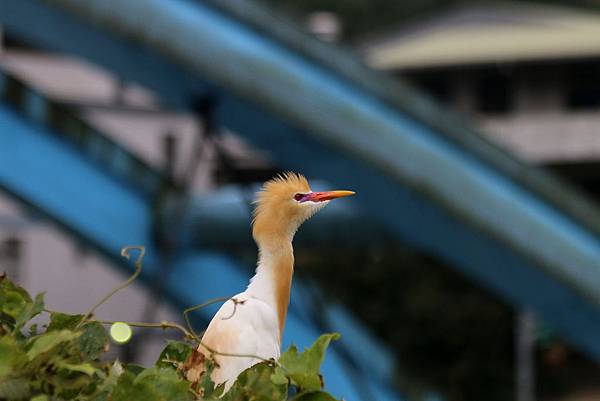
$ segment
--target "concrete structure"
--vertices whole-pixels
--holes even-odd
[[[526,160],[542,164],[587,163],[600,159],[600,74],[600,14],[563,7],[522,3],[496,2],[459,7],[438,14],[369,43],[365,48],[366,59],[373,66],[406,78],[448,106],[460,112],[482,127],[482,131],[489,139]]]

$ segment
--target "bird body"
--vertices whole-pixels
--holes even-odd
[[[214,316],[206,330],[198,349],[200,353],[215,360],[216,366],[211,377],[215,383],[226,383],[226,388],[230,387],[241,372],[264,359],[278,359],[280,355],[281,342],[290,296],[294,265],[292,240],[299,226],[333,199],[354,194],[350,191],[312,192],[307,181],[302,175],[287,173],[266,183],[258,194],[255,208],[252,233],[259,250],[259,255],[256,272],[246,290],[225,303]],[[187,372],[188,379],[195,381],[202,372],[202,366],[197,366]],[[236,354],[229,356],[222,354]]]
[[[240,355],[241,356],[226,356],[217,354],[212,356],[216,363],[216,367],[212,374],[211,379],[216,383],[226,383],[227,389],[242,371],[261,361],[253,356],[264,358],[278,358],[280,354],[280,342],[277,317],[275,309],[269,303],[243,292],[235,296],[236,302],[244,302],[238,305],[234,313],[234,301],[229,301],[223,305],[215,315],[202,339],[202,344],[206,344],[212,350],[221,353]],[[197,349],[206,356],[210,355],[211,351],[201,345]]]

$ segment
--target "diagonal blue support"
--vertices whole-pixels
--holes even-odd
[[[57,138],[45,133],[39,132],[44,129],[31,124],[4,105],[0,104],[0,187],[15,197],[32,205],[42,205],[45,213],[52,216],[64,226],[110,254],[118,255],[120,248],[125,244],[149,243],[150,221],[150,211],[144,198],[134,191],[120,185],[115,178],[101,172],[75,150],[66,146]]]
[[[37,91],[32,89],[15,77],[0,70],[0,100],[38,124],[48,129],[44,132],[51,132],[55,135],[59,135],[64,142],[69,144],[98,165],[107,170],[113,176],[132,188],[137,188],[142,196],[151,198],[168,189],[174,189],[175,185],[161,172],[153,168],[110,138],[99,132],[82,119],[72,110],[44,96]]]

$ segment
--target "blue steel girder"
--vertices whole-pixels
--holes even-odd
[[[140,192],[143,197],[156,198],[161,194],[171,190],[176,190],[175,185],[167,175],[152,167],[109,137],[99,132],[78,116],[74,110],[55,101],[28,86],[16,77],[0,70],[0,100],[42,126],[49,128],[45,132],[60,136],[62,140],[69,144],[88,157],[116,178]]]
[[[44,128],[22,118],[15,110],[4,103],[0,103],[0,187],[12,196],[36,209],[107,255],[118,255],[118,251],[124,245],[150,242],[150,210],[147,200],[136,190],[121,184],[115,177],[102,171],[90,160],[79,153],[76,148],[68,146],[61,139]]]
[[[119,255],[120,247],[131,244],[145,244],[147,251],[141,280],[150,281],[160,262],[151,238],[152,214],[148,199],[137,190],[105,171],[92,159],[37,122],[26,119],[12,107],[0,101],[0,189],[37,210],[120,265],[130,267]],[[180,257],[169,272],[164,289],[166,297],[180,307],[196,304],[215,296],[232,295],[244,289],[249,277],[243,273],[248,270],[231,259],[217,253],[191,251]],[[399,399],[381,381],[382,377],[374,378],[374,374],[367,374],[357,367],[351,365],[334,348],[324,363],[323,372],[328,378],[328,387],[334,394],[357,400],[386,400]],[[292,306],[287,323],[287,333],[283,343],[290,344],[291,340],[302,346],[309,345],[321,332],[308,317],[293,312],[299,308]],[[390,373],[389,358],[383,358],[378,369],[381,375]],[[333,318],[344,318],[343,313],[333,310],[327,312]],[[210,319],[211,309],[200,312],[204,322]],[[356,371],[362,380],[349,380]],[[353,331],[347,331],[350,340],[355,337]],[[366,393],[375,395],[372,399]]]
[[[409,243],[423,250],[434,252],[486,286],[493,289],[515,304],[532,306],[565,336],[599,360],[600,245],[590,232],[597,232],[597,211],[567,189],[552,195],[556,183],[492,150],[465,130],[463,143],[457,134],[450,140],[441,127],[454,125],[456,120],[435,114],[428,120],[420,113],[406,113],[376,94],[372,87],[359,85],[257,31],[201,3],[184,0],[90,0],[83,2],[72,0],[6,0],[0,3],[0,19],[9,33],[46,48],[77,54],[155,90],[164,100],[175,106],[189,107],[192,99],[209,91],[219,98],[219,122],[269,151],[280,165],[359,190],[361,206]]]

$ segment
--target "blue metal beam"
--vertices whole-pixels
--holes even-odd
[[[52,100],[29,87],[23,82],[10,74],[0,71],[0,101],[4,102],[31,120],[60,136],[63,141],[76,149],[123,183],[139,190],[141,196],[153,198],[168,189],[174,189],[174,185],[166,175],[150,166],[141,159],[107,136],[99,132],[82,119],[72,110]]]
[[[146,200],[135,191],[119,184],[115,178],[107,174],[103,174],[73,148],[66,146],[59,138],[39,133],[43,128],[35,126],[18,116],[15,112],[4,105],[0,105],[0,186],[17,198],[33,205],[43,205],[45,212],[59,220],[61,224],[110,254],[118,255],[120,248],[125,244],[150,243],[150,213]]]
[[[409,243],[421,249],[435,253],[513,302],[533,306],[568,338],[600,360],[600,345],[596,340],[600,334],[600,245],[589,230],[594,230],[597,212],[568,191],[561,191],[559,201],[542,188],[557,188],[542,178],[535,184],[515,177],[538,175],[527,167],[514,163],[501,168],[489,159],[489,148],[476,155],[477,146],[468,146],[444,135],[440,125],[456,123],[442,114],[429,119],[394,108],[368,87],[359,85],[253,29],[202,4],[184,0],[90,0],[83,2],[72,0],[6,0],[0,3],[0,20],[10,32],[39,45],[80,55],[156,90],[166,102],[183,107],[191,105],[191,99],[208,92],[219,98],[219,121],[271,153],[279,164],[359,190],[361,206]],[[571,206],[571,202],[587,210],[589,223]]]

